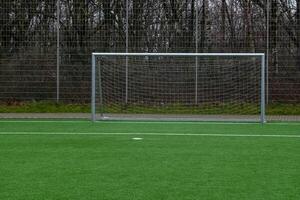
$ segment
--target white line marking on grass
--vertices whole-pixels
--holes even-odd
[[[170,133],[98,133],[94,132],[78,133],[55,132],[27,132],[0,132],[0,135],[97,135],[102,136],[100,135],[107,136],[111,135],[118,136],[126,135],[131,136],[135,135],[146,136],[188,136],[209,137],[255,137],[259,137],[280,138],[300,138],[300,135],[273,135],[245,134],[198,134]]]
[[[99,124],[99,123],[104,124],[147,124],[185,124],[204,125],[261,125],[263,128],[263,126],[278,125],[293,125],[300,126],[300,123],[296,122],[270,122],[265,124],[261,124],[261,122],[213,122],[195,121],[194,122],[192,121],[168,121],[134,121],[102,121],[104,122],[99,121],[98,123],[98,121],[94,123]]]

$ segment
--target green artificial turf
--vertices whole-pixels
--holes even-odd
[[[75,122],[24,122],[0,121],[0,199],[22,200],[59,199],[79,200],[83,199],[132,200],[181,200],[204,199],[210,200],[273,199],[300,199],[300,138],[274,137],[276,135],[300,135],[300,124],[231,124],[176,122],[161,123],[133,122],[103,122],[95,123],[79,121]],[[271,137],[219,137],[199,136],[199,134],[246,135],[273,135]],[[136,141],[131,139],[139,136],[144,140]],[[188,135],[169,135],[176,134],[195,134],[194,136]],[[75,133],[87,133],[79,135]]]

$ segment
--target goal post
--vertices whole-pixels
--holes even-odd
[[[265,88],[266,66],[265,54],[261,53],[93,53],[92,58],[91,105],[92,121],[112,119],[155,120],[177,120],[188,121],[192,120],[203,121],[259,121],[262,123],[266,123],[265,110]]]

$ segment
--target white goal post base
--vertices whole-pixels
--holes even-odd
[[[91,105],[92,121],[101,120],[114,119],[113,116],[118,120],[126,119],[161,120],[164,118],[168,120],[177,119],[175,115],[182,116],[182,121],[192,120],[207,121],[215,121],[213,117],[216,116],[216,121],[226,119],[223,121],[247,121],[246,113],[249,109],[249,121],[259,121],[266,124],[265,98],[266,92],[265,86],[266,82],[266,61],[265,54],[261,53],[93,53],[92,58]],[[174,99],[178,95],[178,99],[170,100],[170,96],[165,97],[161,94],[166,93],[167,89],[162,90],[161,88],[166,88],[173,83],[182,86],[181,92],[186,87],[189,91],[194,90],[195,96],[196,107],[186,100],[180,99],[182,95],[180,92],[172,94]],[[181,113],[187,108],[181,105],[181,100],[188,107],[195,109],[200,109],[210,104],[208,100],[211,100],[211,105],[216,107],[213,112],[206,114],[199,111],[190,113]],[[254,120],[251,102],[255,95],[259,109],[259,120]],[[245,109],[245,113],[235,115],[228,113],[228,107],[235,105],[238,101],[238,105],[234,110],[241,109]],[[199,92],[199,85],[208,90],[217,91],[214,95],[219,97],[207,96]],[[143,76],[151,76],[151,84],[146,85],[146,81],[141,79],[136,85],[132,84],[137,78],[138,75]],[[224,79],[231,81],[235,81],[228,85],[225,92],[221,90],[221,85],[226,83],[218,83]],[[161,71],[160,68],[168,70],[168,78],[156,78]],[[249,70],[238,70],[247,62],[241,61],[236,62],[229,60],[229,59],[248,59],[246,66]],[[116,97],[124,102],[114,102],[114,96],[118,92],[110,93],[106,91],[122,91],[123,93]],[[253,75],[249,75],[253,80],[247,77],[247,73],[251,70],[252,65],[257,69]],[[135,87],[141,87],[154,91],[145,94]],[[155,102],[151,102],[151,95],[160,94],[160,100],[155,99]],[[185,77],[185,71],[189,71],[189,77],[192,73],[195,78],[193,81],[189,78]],[[169,113],[163,107],[180,110]],[[124,109],[131,108],[131,111],[126,110],[123,114],[120,104],[125,105]],[[173,60],[168,65],[166,61],[158,63],[165,58]],[[219,59],[225,59],[224,70],[222,67],[222,61],[214,62]],[[136,69],[134,73],[129,72],[133,64]],[[235,91],[228,91],[236,82]],[[213,82],[215,78],[219,85],[217,89]],[[227,114],[218,113],[224,108]],[[99,103],[101,113],[97,113],[98,108],[97,103]],[[226,73],[226,65],[232,65]],[[119,77],[119,85],[113,82]],[[205,102],[199,103],[199,98],[205,99]],[[157,107],[162,108],[159,112],[155,113]],[[152,64],[149,58],[156,59]],[[232,100],[223,100],[231,96]],[[228,116],[232,116],[232,120],[227,120]],[[158,70],[154,74],[150,70]],[[197,78],[202,76],[202,82]],[[217,104],[215,98],[220,98]],[[205,67],[204,73],[200,70]],[[258,60],[259,62],[252,61],[252,59]],[[180,64],[176,65],[177,59]],[[144,72],[145,69],[151,72]],[[215,69],[216,77],[214,77],[214,72]],[[224,107],[218,108],[221,104]],[[171,102],[168,106],[166,102]],[[145,107],[140,106],[144,103]],[[253,92],[248,95],[247,92]],[[186,118],[183,116],[192,116]]]

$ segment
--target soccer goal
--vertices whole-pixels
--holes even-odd
[[[265,72],[265,54],[257,53],[92,53],[92,87],[91,104],[92,120],[147,120],[210,121],[251,122],[253,121],[265,123]]]

